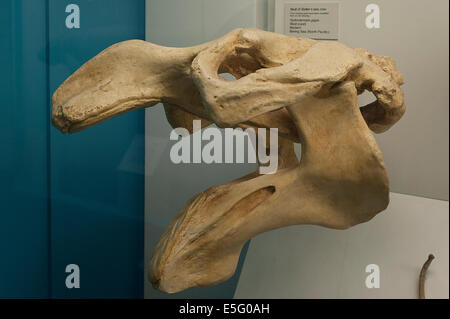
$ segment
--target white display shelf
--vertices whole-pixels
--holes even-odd
[[[433,253],[436,257],[429,268],[425,285],[427,298],[449,298],[449,202],[395,193],[391,193],[391,200],[388,209],[367,223],[361,224],[347,230],[333,230],[315,226],[294,226],[265,233],[252,239],[234,298],[417,298],[419,272],[429,253]],[[369,274],[364,271],[368,264],[377,264],[380,269],[380,288],[368,289],[364,283]]]

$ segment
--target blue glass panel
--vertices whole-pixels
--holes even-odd
[[[1,70],[0,83],[0,143],[1,147],[0,158],[0,298],[44,298],[48,296],[48,181],[47,157],[48,151],[48,114],[46,70],[46,11],[45,0],[26,1],[10,0],[1,0],[0,5],[0,66]]]
[[[1,100],[0,141],[2,147],[0,161],[0,297],[67,298],[139,298],[143,297],[143,270],[148,261],[143,261],[144,167],[144,110],[134,111],[73,135],[63,135],[50,125],[50,98],[55,89],[73,72],[85,62],[110,45],[123,40],[144,38],[144,0],[123,1],[119,0],[100,1],[86,0],[72,1],[50,0],[0,0],[0,63],[2,70],[0,81]],[[192,289],[186,293],[191,297],[232,297],[239,275],[239,269],[232,279],[215,287]],[[72,263],[81,266],[81,289],[67,289],[65,267]],[[76,3],[81,9],[81,29],[66,29],[66,5]]]
[[[144,110],[123,115],[73,135],[62,135],[56,128],[51,127],[51,209],[52,297],[63,298],[116,298],[143,297],[143,236],[144,196]],[[65,79],[85,62],[110,45],[123,40],[144,38],[145,4],[143,0],[124,1],[120,0],[98,1],[83,0],[71,1],[49,0],[49,39],[50,89],[52,93]],[[69,264],[78,264],[81,271],[80,289],[67,289],[65,283],[65,267]],[[66,29],[66,6],[73,3],[80,7],[80,29]]]

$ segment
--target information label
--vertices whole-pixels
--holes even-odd
[[[284,34],[292,36],[296,36],[321,40],[338,40],[339,36],[339,3],[335,2],[318,2],[312,3],[294,2],[285,4],[285,14],[284,12],[285,27]]]

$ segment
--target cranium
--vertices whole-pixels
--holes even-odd
[[[234,272],[242,246],[247,240],[265,231],[294,224],[314,224],[336,229],[344,229],[369,220],[387,207],[389,200],[389,182],[381,153],[371,132],[384,132],[400,119],[405,110],[401,85],[403,80],[392,59],[385,56],[375,56],[362,49],[354,49],[337,42],[319,41],[286,36],[254,29],[237,29],[214,41],[190,48],[168,48],[137,40],[126,41],[111,46],[83,65],[58,88],[53,97],[52,121],[63,132],[76,132],[117,115],[163,102],[168,120],[173,127],[186,127],[192,132],[192,119],[202,119],[204,126],[214,123],[221,127],[253,127],[278,128],[280,134],[279,149],[279,170],[273,175],[260,175],[256,172],[223,185],[212,187],[188,201],[165,231],[154,252],[149,269],[150,279],[155,288],[172,293],[196,286],[212,285],[228,279]],[[377,101],[359,108],[356,97],[366,90],[373,92]],[[294,142],[302,143],[302,158],[298,160],[293,149]],[[221,72],[235,75],[236,81],[227,81],[220,77]]]

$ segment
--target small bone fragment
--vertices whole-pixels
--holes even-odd
[[[425,284],[426,274],[429,267],[434,259],[435,258],[433,254],[429,254],[428,258],[422,267],[419,278],[419,299],[425,299]]]

